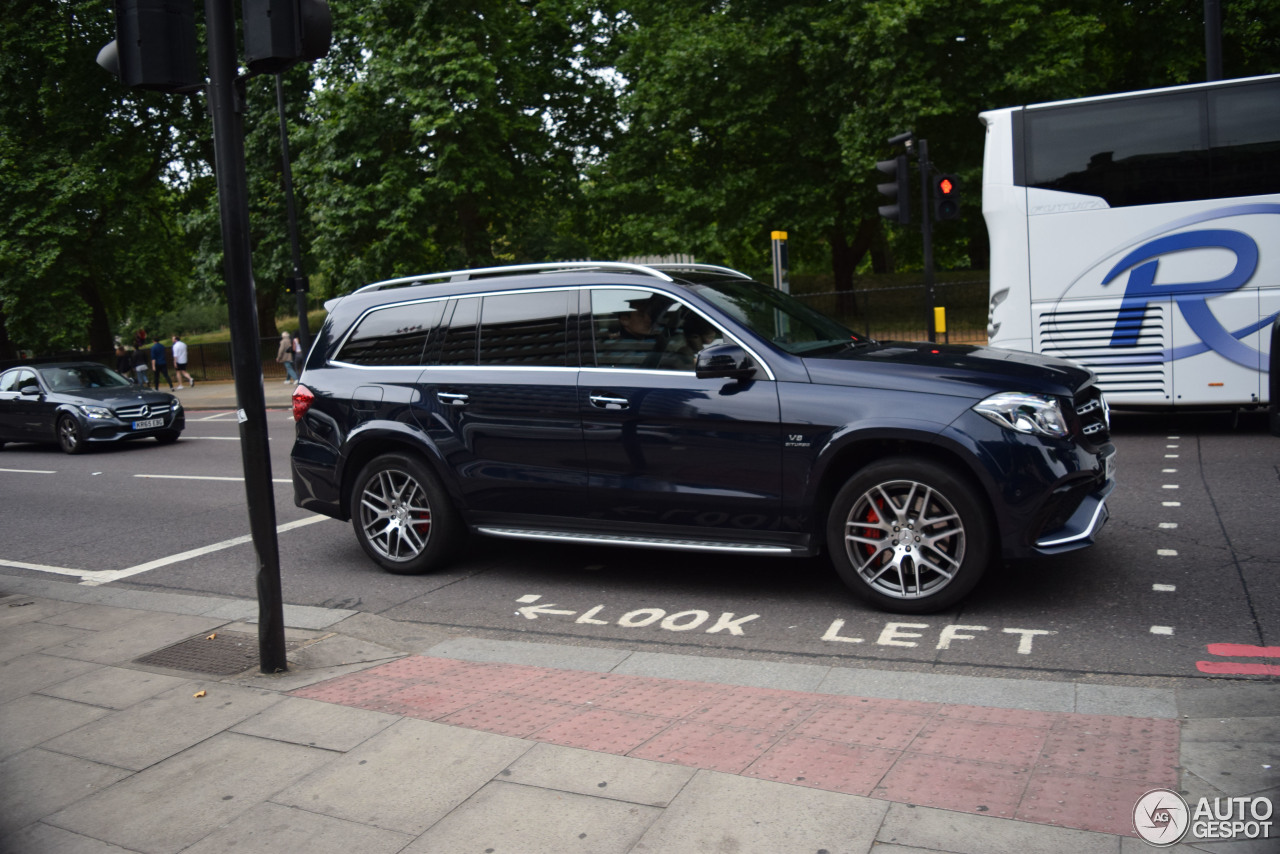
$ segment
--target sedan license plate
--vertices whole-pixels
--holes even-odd
[[[164,422],[164,418],[154,418],[156,419],[151,419],[134,422],[133,427],[136,430],[149,429],[163,426]]]
[[[1115,453],[1113,453],[1104,458],[1104,479],[1108,481],[1114,479],[1115,469]]]

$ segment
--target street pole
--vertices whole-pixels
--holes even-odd
[[[288,139],[283,82],[283,73],[276,73],[275,78],[277,102],[280,130],[284,188],[286,199],[293,269],[293,286],[296,297],[299,322],[298,335],[298,345],[305,351],[309,335],[307,311],[307,299],[308,283],[302,272],[302,264],[299,232],[292,178]]]
[[[1206,59],[1206,81],[1220,81],[1223,76],[1223,69],[1221,35],[1221,7],[1220,0],[1204,0]]]
[[[260,670],[266,674],[287,671],[274,498],[271,473],[255,295],[251,264],[248,199],[243,130],[243,94],[238,77],[235,23],[232,0],[205,0],[210,79],[208,89],[213,122],[216,174],[223,244],[225,276],[243,466],[252,540],[258,563]]]
[[[935,302],[934,281],[934,265],[930,209],[930,198],[931,182],[927,140],[919,139],[917,143],[921,185],[921,223],[923,242],[924,279],[926,303],[926,322],[930,342],[936,342],[936,333],[934,313]]]

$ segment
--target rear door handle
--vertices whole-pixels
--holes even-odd
[[[605,409],[625,409],[629,408],[629,401],[625,398],[607,395],[599,392],[589,394],[589,399],[592,405],[598,408]]]
[[[437,399],[443,404],[455,406],[461,406],[466,404],[469,400],[469,396],[463,393],[441,392],[437,392]]]

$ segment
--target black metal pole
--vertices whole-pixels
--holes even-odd
[[[1204,0],[1206,63],[1206,81],[1217,81],[1223,78],[1222,48],[1221,39],[1221,17],[1220,0]]]
[[[936,333],[934,315],[935,300],[934,285],[934,265],[930,208],[931,180],[927,140],[921,139],[917,141],[921,186],[921,223],[923,242],[924,277],[926,305],[926,325],[930,342],[936,342]]]
[[[299,231],[293,187],[288,139],[283,82],[283,73],[276,73],[276,91],[280,130],[284,189],[286,198],[293,268],[293,280],[299,320],[298,337],[300,346],[305,350],[309,337],[307,310],[307,283],[302,273],[302,263]]]
[[[208,90],[214,133],[216,174],[224,252],[224,264],[243,467],[252,540],[258,562],[260,670],[266,674],[287,671],[274,498],[271,474],[255,293],[251,264],[247,181],[245,167],[242,107],[244,95],[237,78],[236,39],[232,0],[205,0],[210,78]]]

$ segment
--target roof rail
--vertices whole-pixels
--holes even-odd
[[[363,293],[403,285],[416,284],[445,279],[449,281],[466,281],[475,276],[504,275],[561,270],[580,270],[595,269],[637,272],[669,282],[674,281],[671,277],[652,266],[621,262],[572,261],[566,262],[515,265],[461,270],[411,276],[377,282],[359,288],[352,293]]]
[[[749,280],[750,276],[737,270],[722,266],[699,263],[676,263],[656,263],[648,266],[661,270],[665,269],[682,270],[687,270],[722,273]]]

